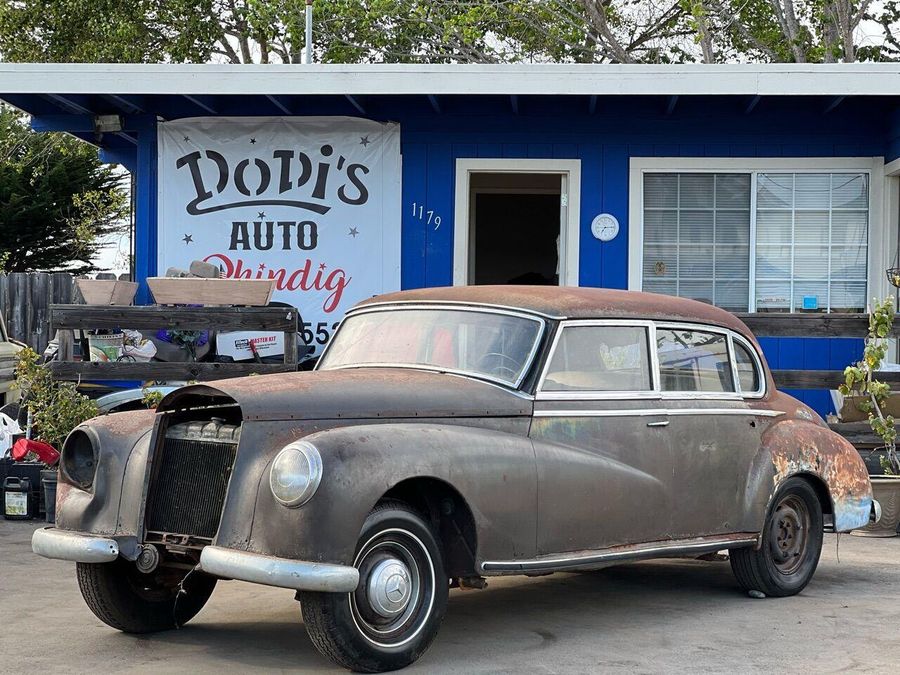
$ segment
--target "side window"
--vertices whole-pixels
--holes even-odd
[[[551,359],[541,389],[550,392],[577,391],[648,391],[652,389],[651,370],[648,345],[648,332],[646,328],[633,326],[569,326],[564,328]]]
[[[760,390],[760,374],[753,357],[749,350],[746,346],[735,339],[733,342],[735,355],[735,360],[741,391],[747,393],[752,393]]]
[[[656,332],[662,391],[677,392],[735,392],[735,387],[728,352],[726,335],[689,329],[680,329],[658,328]]]

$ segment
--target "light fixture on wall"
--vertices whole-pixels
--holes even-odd
[[[105,115],[98,115],[94,116],[93,121],[95,141],[99,145],[102,141],[104,133],[114,133],[121,132],[123,128],[123,123],[122,116],[115,114],[109,114]]]
[[[121,115],[113,114],[106,115],[96,115],[94,118],[94,130],[96,134],[111,133],[121,132],[123,128],[123,121]]]

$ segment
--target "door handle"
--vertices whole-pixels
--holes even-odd
[[[668,426],[669,422],[669,420],[663,420],[661,421],[657,421],[649,422],[647,423],[647,427],[663,427]]]

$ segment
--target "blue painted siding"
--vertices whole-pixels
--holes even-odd
[[[440,99],[442,113],[437,115],[423,97],[360,98],[370,118],[400,122],[403,159],[401,284],[405,288],[452,284],[455,172],[457,158],[577,159],[581,161],[580,285],[627,288],[629,171],[629,158],[643,156],[720,157],[783,157],[900,156],[900,118],[865,101],[843,105],[825,116],[823,102],[816,97],[764,98],[750,115],[744,113],[747,103],[744,97],[681,98],[671,115],[666,115],[663,97],[599,99],[593,115],[585,98],[519,97],[517,114],[506,96],[447,96]],[[156,167],[155,126],[140,132],[137,153],[137,270],[140,281],[156,272]],[[840,369],[860,356],[860,340],[765,339],[763,348],[773,368]],[[623,226],[619,237],[604,245],[590,235],[590,220],[601,211],[615,215]],[[308,115],[357,115],[344,100],[308,100],[294,107]],[[223,115],[279,114],[277,110],[266,111],[235,98],[223,99],[217,109]],[[831,409],[827,392],[797,392],[798,396],[824,414]],[[170,118],[203,114],[181,101],[166,116]],[[413,212],[413,203],[441,217],[441,225],[429,224]],[[148,299],[144,285],[140,299]]]

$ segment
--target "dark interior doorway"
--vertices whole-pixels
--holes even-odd
[[[557,285],[559,281],[559,258],[561,177],[553,174],[475,174],[471,180],[471,217],[469,274],[470,284],[518,284]]]

